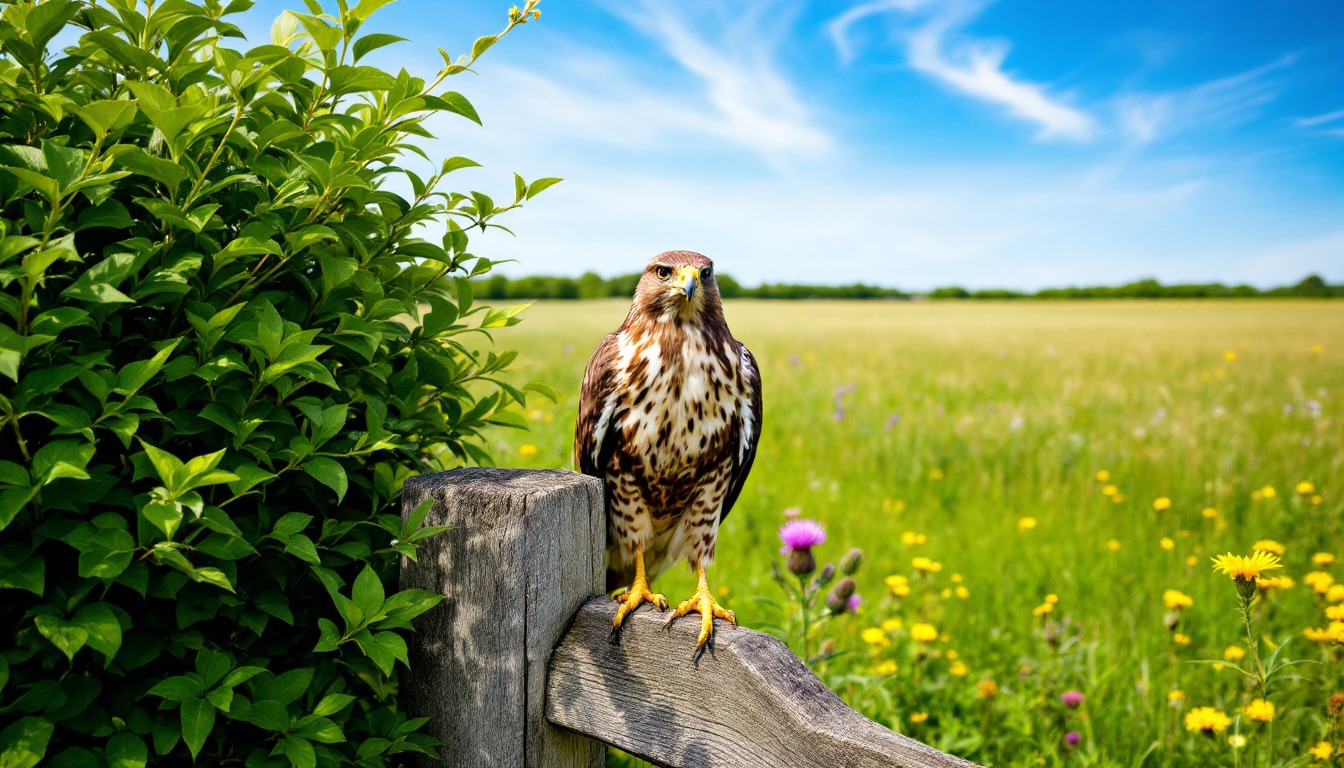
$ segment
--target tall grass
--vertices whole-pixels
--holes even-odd
[[[1344,687],[1339,643],[1312,643],[1302,630],[1326,625],[1325,598],[1301,582],[1318,551],[1344,556],[1339,527],[1344,506],[1344,302],[874,303],[736,301],[725,310],[735,335],[754,351],[763,370],[766,416],[757,462],[742,498],[723,527],[710,579],[746,627],[775,623],[779,616],[752,597],[782,598],[768,573],[786,507],[825,524],[830,537],[820,560],[859,545],[867,556],[857,581],[865,602],[857,615],[836,618],[823,629],[845,653],[816,669],[849,703],[880,722],[985,765],[1267,765],[1312,760],[1305,751],[1322,740],[1344,741],[1326,698]],[[505,464],[568,468],[581,372],[592,349],[625,315],[623,301],[537,304],[510,337],[522,350],[520,377],[545,380],[563,393],[560,404],[528,413],[533,431],[495,433]],[[1232,583],[1209,568],[1214,553],[1247,553],[1264,538],[1282,543],[1290,588],[1267,590],[1254,609],[1264,654],[1291,638],[1280,657],[1307,660],[1270,692],[1278,710],[1271,728],[1239,714],[1253,693],[1234,670],[1193,660],[1223,660],[1228,646],[1245,645]],[[1196,706],[1214,706],[1234,719],[1229,730],[1209,735],[1187,731],[1182,717]],[[689,570],[665,575],[658,588],[676,602],[694,588]],[[1194,599],[1169,629],[1163,591],[1176,589]],[[913,643],[907,629],[916,622],[933,624],[946,640]],[[884,581],[891,575],[908,576],[912,594],[898,599]],[[941,563],[938,572],[913,572],[915,555]],[[1066,689],[1085,695],[1076,709],[1058,700]],[[927,537],[921,546],[902,543],[906,532]],[[1227,743],[1233,734],[1246,737],[1240,750]]]

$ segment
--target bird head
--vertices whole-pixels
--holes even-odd
[[[637,286],[633,309],[652,317],[670,320],[692,321],[700,319],[708,313],[721,312],[720,298],[711,260],[700,254],[687,251],[669,251],[656,256],[646,267]]]

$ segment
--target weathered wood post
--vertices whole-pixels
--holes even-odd
[[[430,732],[442,740],[446,765],[506,768],[599,768],[607,743],[670,768],[755,768],[762,766],[830,768],[967,768],[971,764],[893,732],[847,707],[780,640],[748,629],[719,624],[712,651],[695,663],[691,657],[699,622],[683,620],[664,632],[662,616],[648,606],[628,616],[616,645],[609,639],[615,605],[602,595],[606,524],[600,481],[571,472],[465,469],[408,480],[403,496],[406,511],[432,498],[427,524],[455,526],[422,547],[418,562],[402,561],[402,586],[440,591],[447,599],[420,618],[408,647],[412,673],[402,682],[406,711],[431,718]],[[445,764],[420,758],[415,766],[441,766]]]
[[[581,604],[604,588],[603,557],[606,529],[600,480],[571,472],[472,468],[411,478],[404,487],[404,510],[411,510],[428,497],[434,502],[425,524],[454,526],[451,530],[424,543],[416,562],[403,560],[401,585],[440,592],[446,599],[416,622],[417,631],[408,646],[412,672],[404,683],[405,706],[410,713],[431,717],[429,731],[441,740],[447,765],[510,768],[595,768],[603,764],[605,747],[599,742],[554,727],[546,721],[543,707],[548,659]],[[424,758],[413,765],[444,765]]]

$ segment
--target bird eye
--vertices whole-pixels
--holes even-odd
[[[702,281],[710,281],[713,277],[712,267],[704,267],[700,272],[700,276]]]
[[[672,271],[670,267],[666,266],[658,266],[655,271],[656,274],[659,279],[664,280],[668,279],[671,275]]]

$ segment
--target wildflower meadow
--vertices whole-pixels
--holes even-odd
[[[766,422],[754,472],[720,536],[713,582],[742,625],[782,637],[851,707],[896,730],[986,766],[1344,766],[1344,540],[1340,526],[1344,505],[1344,305],[1337,302],[732,302],[725,309],[733,330],[760,360],[765,390]],[[522,414],[531,428],[491,434],[501,463],[525,467],[569,467],[578,388],[588,354],[625,316],[621,301],[534,304],[511,339],[521,348],[518,377],[549,382],[562,398]],[[660,579],[659,591],[679,594],[693,587],[691,573],[679,568]]]

